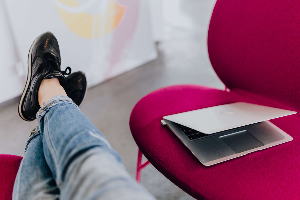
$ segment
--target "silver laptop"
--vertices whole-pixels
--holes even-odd
[[[270,122],[268,120],[285,116],[297,113],[292,111],[246,103],[239,102],[191,111],[173,115],[163,116],[162,125],[167,125],[172,131],[194,155],[203,165],[208,166],[212,165],[241,156],[242,156],[255,151],[264,149],[293,140],[292,137]]]

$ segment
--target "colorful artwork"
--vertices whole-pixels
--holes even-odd
[[[77,0],[58,0],[54,2],[58,10],[60,16],[69,29],[78,35],[87,38],[97,38],[101,36],[106,35],[110,33],[116,29],[116,28],[121,22],[124,16],[126,10],[126,6],[119,5],[115,0],[109,0],[107,5],[104,4],[103,6],[107,7],[105,13],[101,14],[100,13],[96,14],[89,14],[85,12],[81,9],[86,7],[85,5],[89,5],[96,2],[90,1],[84,5],[80,5]],[[101,28],[104,24],[104,28],[102,30]]]
[[[62,59],[62,70],[67,66],[71,67],[73,71],[82,71],[86,73],[89,87],[139,66],[156,58],[157,54],[152,35],[152,31],[150,21],[149,5],[147,0],[55,0],[49,1],[31,0],[17,1],[5,0],[5,5],[16,45],[25,71],[27,72],[27,57],[28,51],[34,39],[43,32],[50,31],[56,36],[59,42]]]

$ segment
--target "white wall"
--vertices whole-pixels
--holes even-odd
[[[0,3],[0,103],[16,97],[21,94],[25,81],[25,77],[19,76],[15,66],[18,61],[18,57],[13,41],[12,36],[9,30],[4,8],[2,3]]]
[[[154,41],[157,42],[163,40],[163,0],[149,0],[149,5],[151,17],[152,33]]]

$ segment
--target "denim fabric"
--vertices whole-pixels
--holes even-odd
[[[76,104],[74,104],[70,98],[63,96],[56,96],[51,99],[38,111],[37,116],[39,126],[32,131],[26,147],[26,151],[18,172],[15,182],[13,194],[13,199],[70,199],[74,200],[93,199],[146,199],[154,199],[154,197],[132,179],[126,171],[119,155],[110,145],[103,135],[96,128],[82,113]]]

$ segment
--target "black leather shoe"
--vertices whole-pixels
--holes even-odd
[[[69,98],[70,98],[74,101],[73,102],[79,106],[82,102],[85,96],[86,92],[87,84],[86,77],[84,73],[80,71],[70,74],[66,79],[64,88]]]
[[[18,111],[21,118],[27,121],[31,121],[36,118],[36,114],[40,107],[38,101],[38,93],[39,87],[43,79],[58,78],[60,83],[64,88],[65,84],[65,79],[64,75],[71,74],[71,69],[69,66],[65,71],[61,71],[60,64],[61,66],[61,61],[59,47],[58,43],[54,35],[50,32],[46,32],[35,39],[29,51],[28,58],[28,72],[27,79],[19,104]]]

